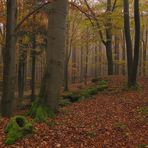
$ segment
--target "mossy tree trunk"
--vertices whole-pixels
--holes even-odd
[[[65,39],[66,17],[67,9],[67,5],[68,1],[67,0],[64,0],[60,1],[55,1],[51,4],[51,8],[52,7],[48,13],[48,43],[46,51],[46,62],[43,79],[42,82],[39,97],[37,103],[39,107],[37,107],[41,109],[40,107],[45,108],[46,112],[49,108],[49,110],[56,111],[58,107],[58,100],[60,91],[63,81],[63,69],[64,57]],[[38,113],[40,113],[39,110]]]

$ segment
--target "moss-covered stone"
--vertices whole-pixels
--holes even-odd
[[[98,92],[97,87],[93,87],[86,89],[80,92],[81,99],[82,98],[90,98],[92,96],[97,94]]]
[[[63,99],[67,99],[71,102],[73,103],[78,101],[81,97],[80,92],[70,92],[68,93],[63,95],[62,97]]]
[[[99,80],[99,85],[107,85],[109,83],[105,80],[101,80],[100,82]]]
[[[98,91],[103,91],[108,88],[108,86],[104,84],[105,85],[99,85],[97,88]]]
[[[59,106],[63,107],[71,104],[70,100],[61,98],[59,99],[60,101],[59,102]]]
[[[33,127],[31,123],[23,116],[16,116],[12,118],[11,118],[5,130],[6,134],[7,132],[7,136],[5,142],[5,143],[9,145],[15,143],[16,139],[17,141],[18,139],[23,137],[28,134],[31,134],[33,130]]]
[[[32,105],[28,113],[28,115],[30,115],[35,121],[40,122],[46,122],[49,117],[54,117],[55,115],[53,111],[47,106],[38,102],[39,101],[34,101],[36,102],[32,103]]]

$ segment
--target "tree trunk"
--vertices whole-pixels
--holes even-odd
[[[115,74],[118,75],[119,75],[119,63],[118,65],[119,59],[119,49],[120,51],[119,46],[119,40],[120,40],[118,36],[119,35],[115,35]]]
[[[19,61],[18,74],[18,89],[19,99],[22,99],[24,95],[24,87],[25,81],[24,83],[25,79],[25,63],[24,59],[22,60],[21,58]]]
[[[80,82],[83,82],[83,77],[84,79],[83,74],[84,70],[83,69],[83,63],[84,65],[83,58],[84,55],[82,54],[84,53],[83,49],[83,45],[81,45],[81,50],[80,54],[81,58],[80,65]]]
[[[69,51],[70,46],[68,45],[70,44],[69,39],[69,28],[70,30],[69,26],[69,22],[67,22],[66,33],[66,43],[65,52],[64,67],[64,91],[68,91],[69,89],[68,83],[69,81],[68,82],[69,78],[69,71],[68,73],[69,66],[68,68],[70,56],[69,54],[72,54],[68,52],[71,52],[71,50]]]
[[[124,64],[122,66],[122,73],[124,76],[126,72],[125,71],[125,65],[126,55],[125,51],[126,52],[125,42],[125,38],[124,31],[122,31],[122,36],[121,34],[122,38],[122,61],[124,61]]]
[[[107,0],[107,11],[108,15],[106,21],[107,21],[106,26],[106,44],[105,42],[106,51],[108,66],[108,75],[112,75],[113,73],[113,65],[112,50],[112,28],[111,17],[110,15],[112,7],[111,4],[111,0]]]
[[[59,1],[54,1],[51,5],[52,8],[48,14],[48,46],[46,52],[46,65],[44,73],[44,76],[42,81],[40,93],[39,97],[40,97],[42,103],[50,108],[51,110],[56,111],[56,110],[58,106],[58,101],[59,95],[63,80],[63,68],[64,58],[65,38],[66,19],[67,5],[67,0],[57,0]]]
[[[76,81],[76,72],[77,65],[76,61],[77,63],[76,58],[76,46],[74,44],[72,52],[72,83],[75,83]]]
[[[132,64],[132,44],[130,31],[130,27],[129,12],[129,0],[124,0],[124,27],[125,35],[126,43],[127,55],[127,59],[128,75],[128,85],[129,87],[133,84],[131,84],[131,80]]]
[[[146,60],[147,56],[146,58],[147,52],[146,50],[147,48],[148,34],[148,30],[146,30],[145,33],[145,40],[143,39],[142,43],[143,41],[143,76],[146,76]],[[144,38],[144,37],[143,36],[143,38]]]
[[[16,21],[17,5],[16,0],[8,0],[7,3],[7,20],[6,25],[7,23],[6,30],[6,40],[3,59],[4,64],[3,75],[3,92],[1,106],[1,110],[2,116],[5,116],[10,117],[12,114],[14,110],[13,101],[14,103],[15,95],[15,86],[16,80],[15,82],[16,76],[15,69],[16,71],[15,65],[16,67],[15,60],[15,56],[16,52],[15,50],[16,42],[16,38],[15,31]]]
[[[139,5],[139,0],[134,0],[134,12],[135,28],[135,37],[134,52],[133,67],[132,71],[131,82],[132,86],[135,86],[136,85],[137,75],[138,68],[139,56],[140,40],[140,20]]]

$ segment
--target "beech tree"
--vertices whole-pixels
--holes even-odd
[[[4,63],[3,71],[3,91],[1,105],[1,110],[2,116],[10,117],[12,113],[13,113],[14,109],[13,103],[15,98],[15,83],[16,77],[15,72],[16,74],[15,67],[15,57],[16,51],[15,53],[16,40],[15,29],[16,25],[17,13],[17,4],[16,0],[9,0],[5,3],[7,3],[7,15],[6,32],[6,36],[5,47],[3,53],[3,65]]]
[[[59,0],[51,3],[51,6],[49,11],[48,12],[48,30],[47,41],[46,58],[46,62],[44,74],[41,86],[39,97],[36,102],[32,107],[30,111],[30,112],[32,116],[37,116],[38,118],[38,112],[41,116],[41,112],[42,112],[44,117],[42,118],[46,118],[46,114],[48,116],[49,110],[53,112],[57,110],[58,106],[58,101],[59,95],[63,80],[63,69],[64,57],[65,39],[66,21],[67,5],[68,1],[66,0]],[[40,114],[38,111],[40,110]]]

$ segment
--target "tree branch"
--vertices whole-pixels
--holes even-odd
[[[48,2],[43,4],[34,10],[28,13],[17,25],[15,29],[16,32],[26,20],[34,14],[35,14],[45,6],[53,2],[54,1],[48,1]]]

